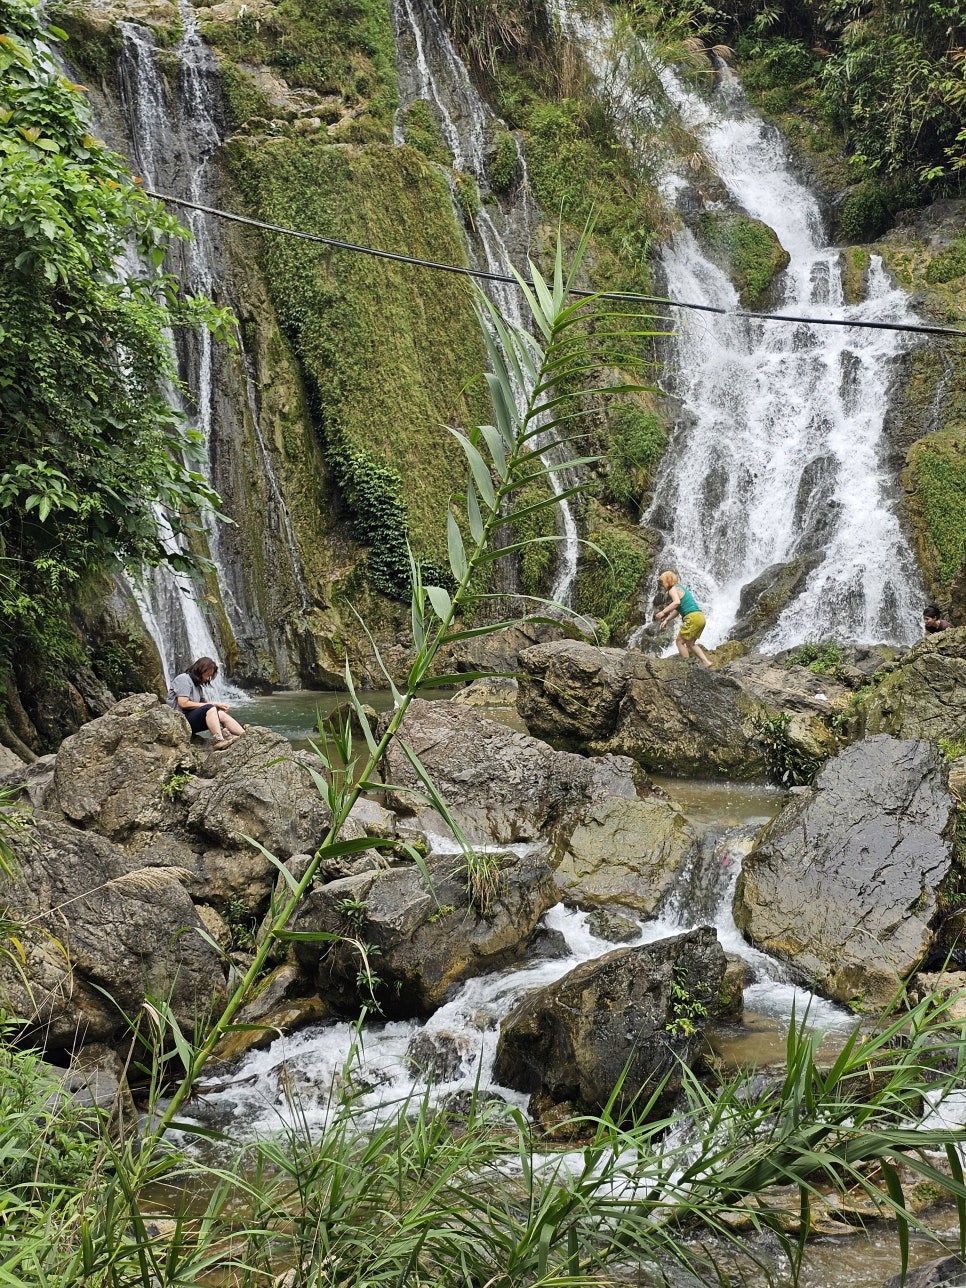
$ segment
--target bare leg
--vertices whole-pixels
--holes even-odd
[[[681,639],[679,635],[675,640],[678,653],[687,660],[689,656],[688,647],[687,643]]]
[[[217,741],[223,739],[224,733],[219,718],[221,713],[212,705],[206,713],[206,725],[213,738]]]
[[[690,647],[694,654],[708,669],[712,669],[712,664],[697,642],[692,642]]]
[[[231,734],[236,737],[243,736],[245,731],[243,727],[229,714],[225,712],[219,712],[220,720],[225,729]]]

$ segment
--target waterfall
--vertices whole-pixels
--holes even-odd
[[[212,110],[219,99],[217,60],[199,35],[193,6],[185,0],[178,0],[183,33],[172,54],[178,68],[172,95],[165,86],[153,33],[133,23],[119,23],[123,41],[117,65],[121,104],[130,135],[134,163],[149,188],[203,204],[212,204],[213,159],[222,139]],[[189,409],[174,390],[171,395],[202,435],[205,451],[204,471],[222,493],[228,511],[246,503],[240,476],[248,462],[236,460],[238,443],[234,422],[246,418],[251,426],[256,471],[264,489],[264,545],[275,544],[283,549],[303,616],[310,604],[292,523],[259,422],[257,392],[244,353],[236,361],[244,403],[227,409],[225,395],[219,388],[219,362],[224,363],[207,328],[197,328],[176,344],[180,376],[192,399]],[[191,580],[161,571],[150,572],[136,596],[149,631],[159,630],[158,647],[166,668],[172,658],[190,659],[202,653],[220,656]],[[207,514],[204,523],[208,548],[215,570],[219,596],[235,640],[251,654],[272,654],[282,680],[287,679],[288,660],[270,634],[245,582],[246,561],[239,557],[234,531]],[[216,226],[199,211],[189,210],[183,217],[193,236],[169,253],[184,295],[224,296],[223,253]]]
[[[896,360],[910,345],[902,333],[750,320],[733,316],[741,308],[735,287],[685,228],[662,249],[659,260],[671,297],[726,309],[726,316],[677,310],[668,386],[683,408],[643,520],[664,534],[661,567],[674,567],[693,589],[709,619],[704,641],[712,646],[724,640],[737,620],[742,590],[767,570],[803,557],[812,565],[803,590],[784,610],[763,645],[775,650],[808,640],[910,643],[919,636],[921,583],[910,547],[898,521],[896,485],[884,468],[883,427]],[[829,244],[817,198],[796,175],[781,135],[750,112],[728,68],[718,70],[719,87],[712,99],[685,87],[669,68],[656,69],[668,101],[701,147],[738,208],[769,226],[791,258],[781,283],[780,313],[889,321],[914,320],[906,296],[892,285],[879,257],[872,256],[865,301],[845,304],[841,252]],[[553,0],[561,27],[581,43],[596,79],[611,75],[615,110],[648,115],[650,108],[619,82],[624,62],[611,52],[612,29],[603,18],[592,22],[570,13],[569,0]],[[687,177],[679,171],[664,186],[670,197],[687,187]]]
[[[471,176],[484,199],[474,217],[476,236],[466,238],[471,266],[506,275],[513,264],[525,264],[536,213],[525,178],[522,151],[518,148],[524,177],[512,199],[503,204],[484,200],[491,195],[486,170],[486,143],[496,130],[505,129],[474,88],[437,12],[428,0],[393,0],[392,15],[397,44],[397,65],[401,106],[394,136],[398,145],[404,141],[401,119],[406,107],[421,99],[429,104],[453,158],[453,171]],[[563,537],[557,575],[551,597],[557,602],[568,606],[576,579],[579,544],[576,522],[569,501],[561,495],[568,485],[558,474],[549,474],[546,481],[560,499],[558,505]],[[489,282],[483,288],[513,327],[528,329],[519,289],[507,283]],[[515,390],[518,409],[524,407],[529,391],[522,388]],[[552,450],[542,457],[546,466],[552,465]]]

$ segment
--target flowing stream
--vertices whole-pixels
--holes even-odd
[[[771,569],[801,558],[809,571],[802,591],[788,604],[762,645],[770,651],[808,640],[910,643],[918,638],[921,581],[897,515],[897,487],[884,468],[883,426],[897,357],[910,345],[902,333],[746,319],[734,315],[742,307],[734,285],[686,227],[662,248],[660,261],[670,298],[718,306],[726,316],[677,309],[668,388],[683,404],[645,521],[665,535],[660,565],[677,568],[709,616],[704,640],[712,646],[724,640],[740,615],[742,590]],[[654,65],[668,102],[725,185],[736,209],[769,225],[790,257],[774,311],[793,315],[842,316],[879,321],[915,320],[905,294],[893,286],[878,256],[872,256],[862,303],[846,304],[841,250],[830,246],[818,200],[797,174],[781,135],[748,109],[736,80],[725,66],[718,69],[713,95],[687,88],[672,70]],[[639,118],[645,134],[652,107],[635,92],[607,17],[582,18],[567,0],[552,0],[559,26],[580,48],[619,119]],[[668,157],[664,192],[671,197],[690,188],[685,165]],[[710,214],[724,208],[705,203]]]
[[[506,129],[475,89],[431,0],[393,0],[392,13],[397,45],[397,62],[401,107],[394,138],[398,145],[405,141],[401,121],[406,108],[419,99],[429,105],[453,159],[453,171],[467,176],[476,184],[481,200],[473,218],[474,235],[466,237],[471,266],[506,275],[512,266],[524,269],[537,212],[529,192],[522,150],[517,142],[519,178],[512,194],[501,203],[490,190],[486,169],[487,149],[495,134]],[[549,485],[557,496],[562,534],[558,570],[551,598],[562,605],[569,605],[577,572],[579,545],[576,522],[569,501],[561,495],[568,485],[560,473],[547,475]],[[520,291],[510,284],[489,281],[483,288],[513,327],[529,329]],[[518,409],[525,406],[529,391],[518,387],[515,392]],[[548,445],[543,464],[552,465],[557,450]],[[454,210],[458,223],[464,222],[454,194]]]

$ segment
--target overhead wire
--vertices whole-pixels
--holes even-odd
[[[522,283],[532,289],[534,284],[525,278],[431,260],[380,249],[278,225],[144,188],[145,195],[154,199],[262,230],[325,245],[332,248],[475,279],[518,286]],[[631,292],[600,292],[571,287],[569,293],[580,298],[598,298],[626,303],[655,305],[665,310],[671,308],[702,312],[749,320],[776,321],[825,326],[839,326],[898,331],[966,339],[966,331],[926,324],[732,310],[723,307]]]

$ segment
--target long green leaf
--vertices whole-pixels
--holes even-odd
[[[467,572],[467,564],[465,550],[461,533],[454,515],[450,509],[447,516],[447,540],[449,563],[454,577],[458,583],[463,581]]]
[[[467,458],[474,482],[479,492],[480,497],[490,510],[496,509],[496,497],[489,469],[478,450],[466,435],[455,429],[449,429],[450,433],[460,444]]]

